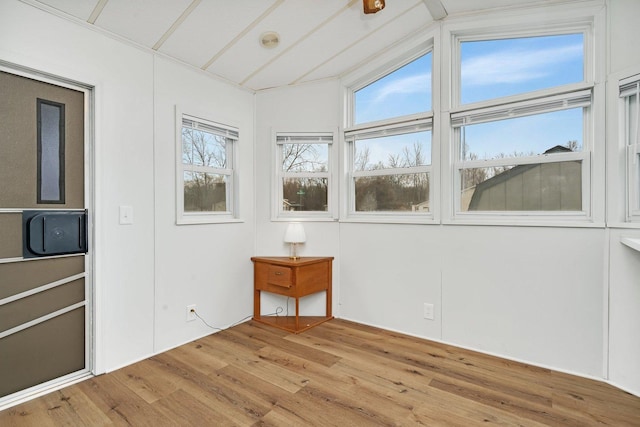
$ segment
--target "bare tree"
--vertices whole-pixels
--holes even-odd
[[[360,171],[368,170],[369,166],[370,158],[370,149],[367,145],[363,148],[355,150],[355,155],[354,164],[355,170]]]
[[[220,168],[226,168],[227,163],[226,148],[226,138],[206,132],[190,128],[182,128],[182,147],[183,163],[187,164]],[[189,180],[185,179],[184,195],[185,199],[185,209],[193,211],[226,210],[226,188],[223,178],[210,173],[198,172],[189,172]]]
[[[574,152],[581,151],[581,147],[578,142],[577,140],[569,140],[565,145],[565,147],[570,149],[570,150]]]
[[[197,130],[189,128],[182,128],[182,137],[183,143],[182,147],[183,157],[183,162],[189,164],[207,166],[221,168],[225,168],[227,163],[226,152],[226,138]]]
[[[410,167],[417,166],[421,166],[424,164],[423,147],[417,140],[413,145],[411,150],[408,146],[403,146],[403,159],[405,166]]]
[[[287,172],[300,171],[320,171],[326,169],[325,162],[319,158],[320,156],[315,144],[283,144],[283,170]]]

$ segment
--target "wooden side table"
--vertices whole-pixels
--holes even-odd
[[[317,325],[333,318],[332,313],[332,265],[333,257],[304,257],[293,259],[286,257],[251,257],[254,264],[254,311],[253,320],[294,333],[300,333]],[[260,299],[262,291],[295,298],[295,316],[261,316],[261,310]],[[300,316],[299,309],[299,301],[302,297],[317,293],[326,290],[326,316]]]

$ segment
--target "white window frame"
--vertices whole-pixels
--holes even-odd
[[[586,218],[590,205],[589,195],[590,183],[590,156],[587,147],[587,134],[588,126],[583,126],[584,143],[581,152],[546,154],[518,157],[508,157],[497,159],[487,159],[467,160],[461,159],[461,128],[465,125],[494,122],[502,119],[524,117],[532,115],[560,111],[572,108],[584,108],[583,123],[588,123],[590,115],[588,109],[591,104],[591,90],[582,90],[536,100],[517,103],[513,103],[495,108],[478,109],[471,112],[463,112],[451,114],[451,125],[453,129],[454,177],[454,203],[456,216],[463,217],[480,217],[493,216],[539,218],[558,217],[566,218],[571,217],[578,218]],[[569,211],[461,211],[460,207],[461,199],[461,172],[466,169],[483,168],[502,166],[513,166],[562,162],[577,161],[581,162],[582,202],[582,211]]]
[[[336,186],[337,181],[336,176],[338,168],[337,153],[334,143],[337,139],[337,130],[329,130],[312,132],[304,131],[278,131],[272,130],[272,139],[274,143],[274,172],[273,191],[274,197],[272,211],[272,220],[293,221],[337,221],[338,192]],[[323,211],[288,211],[283,208],[283,181],[288,178],[318,178],[327,180],[327,209]],[[291,143],[312,144],[327,144],[327,171],[285,172],[282,167],[283,161],[282,145]]]
[[[639,171],[640,141],[640,73],[623,79],[619,81],[619,109],[622,113],[620,119],[621,135],[623,139],[626,166],[625,174],[626,176],[626,195],[625,199],[626,211],[626,222],[640,222],[640,175]],[[635,117],[631,117],[630,100],[631,96],[635,96]]]
[[[388,136],[410,134],[416,132],[433,131],[433,114],[431,113],[417,115],[411,120],[397,123],[391,123],[384,125],[354,127],[349,130],[345,131],[345,141],[347,146],[348,172],[347,176],[348,184],[348,214],[351,219],[358,218],[362,220],[389,221],[389,219],[398,218],[409,221],[432,219],[433,215],[431,205],[428,212],[418,211],[411,212],[407,211],[398,212],[394,211],[356,211],[355,192],[355,182],[357,178],[367,177],[403,175],[427,173],[429,177],[429,194],[431,203],[433,184],[433,164],[418,166],[358,171],[354,170],[355,156],[355,146],[357,141],[374,138]]]
[[[442,58],[446,65],[444,73],[447,77],[450,96],[443,96],[443,121],[444,133],[449,135],[442,140],[449,142],[449,149],[444,151],[448,157],[449,179],[443,191],[451,196],[446,208],[443,223],[521,225],[571,225],[592,226],[604,218],[603,206],[595,205],[594,193],[603,193],[605,187],[594,183],[596,177],[602,175],[604,158],[597,160],[598,167],[594,169],[594,152],[603,153],[603,147],[596,147],[594,141],[604,133],[604,128],[595,129],[596,115],[603,118],[603,88],[597,77],[603,75],[602,68],[595,64],[595,50],[602,52],[601,41],[595,37],[595,27],[601,23],[600,11],[590,8],[576,12],[565,8],[558,8],[558,23],[549,23],[548,10],[537,18],[533,13],[526,22],[516,22],[520,17],[514,17],[486,20],[489,24],[464,20],[445,26],[443,51],[451,51],[450,58]],[[470,41],[569,34],[582,33],[584,42],[584,80],[581,82],[473,103],[461,104],[460,95],[460,57],[461,43]],[[461,212],[460,170],[469,168],[569,161],[582,161],[582,211],[487,211]],[[521,117],[566,109],[574,107],[583,107],[583,147],[581,152],[488,160],[460,161],[460,125],[492,121],[502,118]],[[504,25],[508,20],[513,23]]]
[[[439,203],[439,156],[437,127],[433,125],[438,118],[434,115],[439,105],[439,59],[435,50],[439,37],[439,31],[431,31],[426,34],[419,34],[413,39],[406,42],[406,54],[399,57],[389,53],[378,58],[368,70],[357,72],[343,79],[344,97],[344,113],[345,127],[343,131],[345,145],[343,156],[344,161],[343,170],[345,194],[343,201],[341,221],[348,222],[397,223],[436,223],[438,219]],[[432,111],[414,114],[354,125],[355,93],[366,86],[383,78],[428,53],[432,54],[431,86],[432,90]],[[422,173],[429,173],[429,211],[401,211],[385,211],[359,212],[355,210],[355,178],[366,176],[383,176]],[[414,132],[418,130],[431,130],[431,164],[418,167],[384,169],[371,171],[354,171],[355,140],[361,139]]]
[[[239,141],[239,131],[238,127],[224,124],[211,120],[203,118],[204,114],[192,114],[184,113],[180,108],[176,106],[176,133],[175,138],[176,160],[176,225],[238,222],[238,189],[237,156],[237,145]],[[190,121],[194,123],[196,129],[201,126],[208,131],[227,138],[226,148],[227,168],[221,168],[184,164],[182,152],[182,131],[185,121]],[[185,171],[203,172],[227,176],[226,199],[227,211],[216,211],[188,212],[184,210],[184,175]]]

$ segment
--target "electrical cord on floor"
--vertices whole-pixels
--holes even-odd
[[[222,331],[237,325],[253,317],[253,315],[247,316],[235,322],[228,326],[223,328],[212,326],[203,318],[200,316],[194,308],[190,309],[196,317],[203,322],[206,326],[210,328],[218,331]],[[264,316],[278,316],[283,311],[282,307],[277,307],[275,312],[263,315]]]

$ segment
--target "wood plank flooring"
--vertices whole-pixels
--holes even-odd
[[[182,425],[205,426],[477,426],[640,426],[640,399],[606,384],[336,319],[296,335],[254,322],[244,323],[108,374],[97,377],[0,412],[0,426],[97,426],[124,425],[160,427]]]

